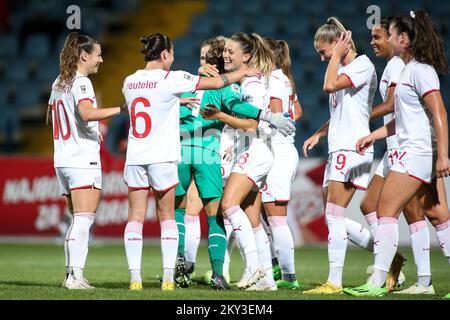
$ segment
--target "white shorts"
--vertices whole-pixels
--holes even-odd
[[[76,168],[59,167],[55,168],[56,174],[62,195],[70,195],[71,190],[86,189],[93,188],[98,189],[102,189],[102,175],[101,168]]]
[[[373,153],[366,152],[363,156],[354,151],[343,150],[341,151],[332,152],[329,156],[327,164],[325,169],[323,187],[327,187],[330,180],[341,182],[350,182],[358,189],[365,190],[368,186],[371,168],[373,160]]]
[[[401,151],[398,159],[390,169],[401,173],[408,173],[412,177],[417,179],[427,184],[430,184],[435,175],[435,166],[436,158],[431,155],[418,155],[410,154],[406,151]]]
[[[274,163],[268,174],[266,183],[261,190],[262,194],[262,202],[287,202],[290,200],[291,190],[291,186],[296,174],[298,166],[299,158],[297,150],[293,144],[273,144],[272,148],[274,155]]]
[[[274,159],[272,151],[269,148],[265,143],[257,143],[256,145],[252,145],[248,150],[243,152],[236,161],[233,165],[231,173],[237,173],[245,175],[253,182],[255,186],[259,189],[265,184],[267,176],[273,164]]]
[[[390,149],[385,152],[385,153],[376,170],[375,174],[379,176],[384,178],[387,177],[387,176],[393,165],[397,160],[399,157],[400,153],[399,149]]]
[[[126,165],[124,171],[124,180],[130,190],[143,190],[151,188],[158,192],[165,192],[175,187],[179,182],[177,164],[174,162],[166,162],[162,163],[157,163],[145,165]]]
[[[234,161],[234,134],[235,130],[227,125],[226,125],[222,132],[220,143],[221,168],[222,178],[224,186],[229,178]],[[225,160],[226,151],[231,147],[232,153],[231,159],[229,161]]]
[[[224,187],[231,173],[231,170],[233,165],[232,161],[229,161],[229,162],[222,159],[221,164],[221,171],[223,183]]]

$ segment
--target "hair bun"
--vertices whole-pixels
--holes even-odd
[[[144,44],[145,46],[149,41],[148,37],[141,37],[140,40],[140,42]]]

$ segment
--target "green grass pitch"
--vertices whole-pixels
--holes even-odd
[[[61,284],[65,274],[63,246],[54,244],[22,244],[0,243],[0,300],[71,299],[100,300],[160,300],[214,300],[218,299],[237,300],[316,300],[321,299],[325,300],[356,299],[346,295],[318,296],[303,295],[301,292],[325,281],[328,273],[327,251],[325,246],[315,247],[304,247],[296,250],[296,272],[301,285],[300,290],[279,290],[275,292],[252,292],[238,291],[235,286],[231,292],[214,291],[207,286],[197,284],[185,289],[178,288],[173,292],[161,292],[157,276],[162,274],[162,262],[159,245],[155,243],[144,243],[142,271],[144,290],[140,292],[132,292],[128,290],[129,274],[123,245],[116,243],[99,244],[94,241],[90,248],[85,273],[86,278],[95,286],[95,290],[81,291],[62,289]],[[433,296],[420,296],[390,295],[379,299],[393,300],[398,299],[440,299],[450,291],[450,267],[438,248],[434,248],[431,252],[432,281],[437,294]],[[366,269],[373,261],[373,255],[351,246],[347,252],[344,273],[344,286],[353,286],[363,284],[367,278]],[[406,276],[405,288],[417,280],[415,267],[410,247],[399,249],[408,259],[403,270]],[[236,247],[232,255],[231,274],[232,282],[238,281],[243,271],[243,263]],[[208,270],[209,265],[206,247],[202,244],[199,251],[196,267],[196,274],[202,274]]]

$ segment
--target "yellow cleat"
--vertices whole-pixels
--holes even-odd
[[[402,268],[405,263],[406,259],[403,255],[397,252],[394,257],[390,267],[390,269],[387,276],[386,283],[385,287],[387,288],[388,292],[393,292],[398,283]]]
[[[131,282],[129,288],[132,291],[139,291],[143,290],[143,287],[141,282],[135,281],[133,282]]]
[[[303,291],[303,294],[342,294],[343,292],[343,288],[334,286],[333,284],[327,281],[326,283],[319,286],[315,288],[305,291]]]
[[[170,281],[166,281],[162,283],[161,288],[162,291],[174,291],[175,289],[175,283]]]

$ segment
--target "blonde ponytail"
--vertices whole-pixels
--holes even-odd
[[[340,37],[342,33],[348,31],[340,21],[337,17],[331,17],[327,19],[327,23],[321,26],[317,31],[314,38],[314,42],[324,42],[331,43],[335,39]],[[356,47],[354,43],[353,38],[351,41],[351,48],[356,52]]]

